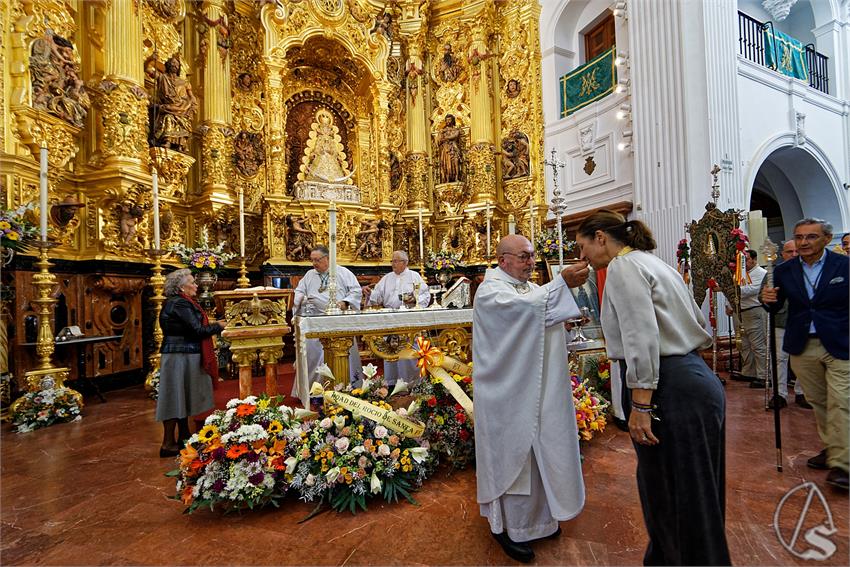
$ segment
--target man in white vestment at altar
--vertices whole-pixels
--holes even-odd
[[[564,321],[582,316],[569,288],[584,284],[589,272],[586,262],[568,266],[551,283],[541,286],[528,282],[535,264],[533,246],[524,236],[510,235],[502,239],[497,248],[498,268],[488,269],[475,295],[473,318],[473,352],[475,391],[475,426],[477,497],[482,515],[488,519],[492,534],[509,556],[518,561],[529,562],[535,557],[530,542],[560,534],[559,522],[571,519],[581,511],[585,497],[579,450],[578,436],[567,355]]]
[[[370,305],[388,308],[397,309],[404,303],[408,305],[414,301],[421,307],[427,307],[429,303],[429,288],[418,273],[408,269],[409,259],[408,255],[405,251],[397,250],[392,254],[392,271],[384,276],[375,286],[373,290],[366,288]],[[400,360],[396,362],[384,361],[384,379],[387,385],[394,385],[399,377],[409,383],[419,376],[419,371],[415,360]],[[418,295],[414,298],[418,287]]]
[[[329,249],[318,244],[309,254],[313,269],[308,270],[296,287],[293,304],[293,314],[302,316],[319,315],[325,312],[328,302],[328,288],[330,279],[329,260]],[[324,352],[319,339],[306,339],[306,348],[296,360],[296,378],[293,389],[292,396],[300,398],[300,387],[309,390],[310,384],[316,379],[315,370],[324,360]],[[338,306],[342,310],[360,311],[362,290],[354,274],[344,266],[336,266],[336,297]],[[359,378],[358,373],[361,368],[361,364],[358,346],[355,339],[349,354],[350,380],[355,381]]]

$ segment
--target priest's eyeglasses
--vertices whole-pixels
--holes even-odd
[[[503,252],[504,255],[511,255],[516,257],[521,262],[527,262],[531,260],[535,259],[536,255],[533,251],[531,254],[524,252],[519,254],[508,252]]]

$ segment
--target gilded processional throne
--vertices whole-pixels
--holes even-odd
[[[739,309],[739,288],[734,279],[737,249],[731,239],[732,231],[739,227],[739,211],[732,209],[725,211],[718,210],[719,187],[717,183],[717,174],[720,170],[716,165],[712,171],[714,182],[711,195],[713,201],[706,203],[706,213],[697,221],[692,221],[686,228],[691,238],[691,263],[693,292],[696,303],[702,305],[712,278],[716,284],[715,290],[723,293],[727,301],[737,313]]]
[[[354,172],[350,171],[338,127],[333,123],[333,114],[321,107],[316,113],[311,129],[294,187],[296,198],[300,200],[312,200],[316,199],[360,203],[360,190],[352,181]]]

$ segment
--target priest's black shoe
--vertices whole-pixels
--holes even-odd
[[[795,404],[805,409],[812,409],[812,406],[807,401],[803,394],[795,394]]]
[[[736,371],[732,371],[730,374],[731,379],[734,381],[739,381],[750,382],[756,379],[751,376],[747,376],[740,373]]]
[[[814,469],[824,470],[828,468],[827,461],[827,453],[825,449],[817,455],[808,459],[807,462],[807,466]]]
[[[826,482],[832,486],[848,491],[850,488],[850,481],[848,478],[848,473],[838,468],[832,468],[826,478]]]
[[[532,562],[535,556],[533,551],[529,544],[516,542],[510,539],[506,533],[502,533],[498,534],[492,534],[503,550],[508,556],[517,561],[523,563],[527,563]]]
[[[755,379],[749,382],[749,388],[754,388],[752,389],[760,388],[764,388],[765,386],[765,381],[760,379]]]
[[[784,398],[780,397],[779,398],[779,407],[780,409],[785,408],[788,406],[787,402]],[[774,407],[774,400],[775,399],[771,398],[768,403],[768,409],[773,411]]]

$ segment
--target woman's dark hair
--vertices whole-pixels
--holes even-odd
[[[648,251],[654,250],[657,246],[654,238],[649,228],[640,220],[627,220],[620,214],[606,209],[602,209],[592,214],[583,221],[578,229],[578,234],[588,238],[593,238],[599,229],[610,237],[637,250]]]

